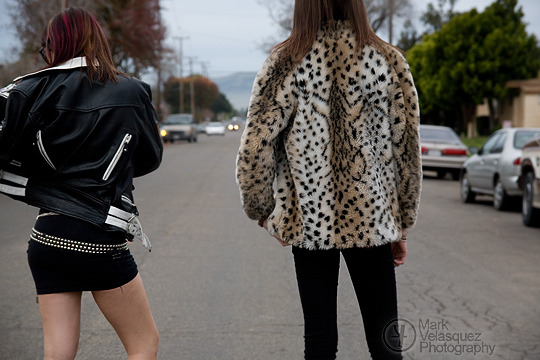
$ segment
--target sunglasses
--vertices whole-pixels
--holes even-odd
[[[48,64],[49,63],[47,58],[44,52],[45,48],[43,47],[41,47],[38,52],[39,52],[39,53],[44,61]]]

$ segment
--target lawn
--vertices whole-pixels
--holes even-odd
[[[488,138],[488,136],[481,136],[479,137],[470,138],[462,137],[460,138],[461,140],[468,148],[472,146],[476,146],[479,150],[481,147]]]

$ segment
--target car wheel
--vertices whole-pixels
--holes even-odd
[[[494,190],[494,194],[493,205],[496,210],[503,210],[507,208],[510,200],[508,195],[507,195],[503,185],[500,179],[497,179]]]
[[[445,177],[447,172],[444,170],[438,170],[437,173],[437,178],[442,179]]]
[[[533,208],[534,188],[533,189],[534,181],[534,175],[532,172],[528,172],[524,177],[523,182],[523,188],[522,211],[522,216],[523,224],[527,226],[536,227],[540,227],[540,209]]]
[[[471,190],[471,188],[467,173],[463,173],[463,175],[461,178],[461,198],[464,203],[472,203],[475,201],[476,193]]]

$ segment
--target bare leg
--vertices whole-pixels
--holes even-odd
[[[158,346],[158,331],[151,313],[145,290],[139,274],[134,279],[122,287],[109,290],[92,292],[94,298],[98,306],[106,318],[113,327],[121,340],[128,354],[128,360],[152,360],[156,359]]]
[[[40,295],[38,297],[43,327],[44,339],[44,360],[73,360],[77,352],[80,333],[81,292],[67,292],[63,293]]]

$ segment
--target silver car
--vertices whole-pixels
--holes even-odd
[[[431,125],[420,125],[420,138],[422,157],[422,170],[436,171],[439,178],[443,178],[447,173],[451,173],[454,180],[459,180],[462,166],[467,159],[467,147],[461,141],[455,132],[450,127]]]
[[[521,150],[526,142],[532,139],[540,133],[540,128],[506,128],[498,131],[488,138],[480,150],[471,149],[474,155],[465,162],[461,177],[461,199],[467,203],[474,202],[476,194],[483,194],[492,195],[494,208],[500,210],[506,209],[514,197],[519,197],[523,194],[519,186],[521,157]]]
[[[163,142],[173,142],[176,140],[187,140],[190,142],[197,142],[197,137],[198,133],[197,124],[194,119],[192,114],[170,114],[167,118],[160,126],[160,133],[162,137]]]

